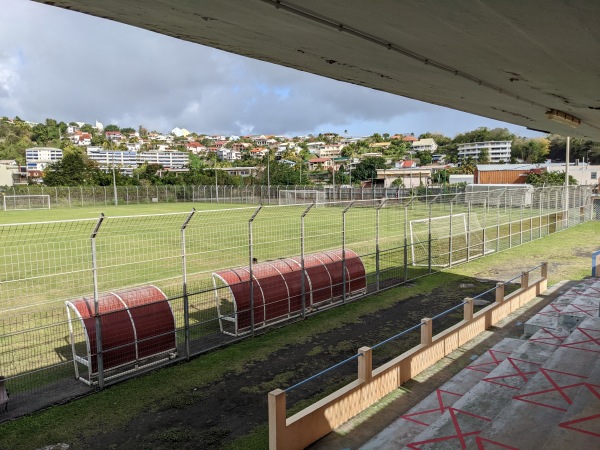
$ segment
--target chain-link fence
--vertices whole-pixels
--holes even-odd
[[[429,196],[441,193],[457,193],[465,190],[463,185],[452,185],[436,187],[427,186],[411,188],[363,188],[336,186],[275,186],[253,185],[236,186],[226,185],[194,186],[165,185],[161,186],[102,186],[56,187],[28,185],[26,186],[0,187],[0,194],[8,196],[48,196],[50,208],[66,207],[70,208],[119,204],[124,205],[159,203],[181,203],[188,202],[195,203],[262,204],[272,205],[293,203],[307,192],[320,192],[319,198],[324,202],[363,200],[386,198],[398,198],[420,194]],[[311,199],[297,203],[313,203]]]
[[[183,213],[90,219],[0,226],[0,375],[4,376],[11,395],[9,412],[0,416],[0,420],[68,398],[111,380],[166,361],[188,357],[254,333],[271,324],[300,318],[322,309],[353,300],[466,261],[544,237],[595,217],[589,187],[571,187],[568,192],[563,188],[540,188],[524,192],[512,189],[472,193],[423,193],[408,197],[386,195],[364,200],[341,198],[329,203],[280,206],[264,205]]]

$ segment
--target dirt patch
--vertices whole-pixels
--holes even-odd
[[[118,429],[81,440],[80,445],[85,448],[138,449],[189,448],[218,449],[235,438],[247,434],[267,421],[267,393],[273,389],[292,385],[354,354],[359,347],[377,343],[418,323],[422,317],[430,317],[460,303],[465,297],[474,296],[496,285],[496,280],[482,281],[458,276],[454,281],[426,294],[415,296],[387,308],[362,317],[360,321],[313,336],[309,342],[285,347],[270,355],[269,363],[257,362],[247,364],[241,373],[228,373],[221,381],[194,389],[157,406],[155,410],[138,416]],[[356,374],[356,364],[349,364],[340,369],[291,391],[288,396],[288,411],[297,409],[309,399],[325,395],[345,383]],[[419,343],[420,330],[415,331],[374,351],[374,367]],[[462,319],[462,307],[434,322],[434,334]]]

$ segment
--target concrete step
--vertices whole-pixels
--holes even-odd
[[[528,382],[538,371],[558,347],[553,343],[548,343],[544,340],[546,333],[542,331],[533,336],[536,340],[525,342],[493,370],[450,407],[446,408],[444,412],[435,422],[431,424],[410,443],[404,448],[417,449],[448,449],[465,448],[470,445],[476,445],[475,438],[492,420],[502,409]]]
[[[502,340],[489,350],[479,356],[469,365],[433,392],[405,414],[391,424],[380,433],[361,447],[360,450],[371,450],[398,449],[411,442],[414,437],[420,434],[423,430],[440,417],[445,410],[450,407],[482,379],[489,374],[503,361],[525,342],[521,340],[508,338]]]
[[[556,346],[556,350],[540,369],[519,392],[513,395],[498,414],[487,424],[466,447],[475,449],[501,447],[505,448],[534,449],[542,448],[546,444],[548,437],[565,419],[565,414],[582,391],[587,390],[586,382],[597,366],[600,355],[600,318],[591,317],[586,319],[561,343]],[[577,448],[600,448],[597,444],[593,447],[574,447]],[[592,388],[590,392],[594,396],[598,391]],[[600,419],[593,424],[600,424]]]
[[[573,449],[587,449],[600,448],[600,359],[597,359],[595,368],[592,373],[588,378],[585,384],[561,420],[561,421],[548,438],[544,447],[545,450],[562,450],[566,448]]]
[[[524,328],[525,334],[532,335],[542,328],[558,330],[563,328],[572,329],[585,318],[591,316],[598,316],[598,306],[600,295],[600,280],[596,278],[591,278],[580,281],[561,295],[560,297],[544,308],[525,323]]]

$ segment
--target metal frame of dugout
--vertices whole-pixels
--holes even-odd
[[[223,270],[213,273],[213,282],[216,304],[221,332],[235,337],[252,331],[253,327],[258,328],[273,324],[344,300],[349,300],[366,294],[367,288],[365,267],[360,257],[353,251],[347,249],[327,251],[306,255],[303,260],[299,256],[257,263],[244,267]]]
[[[174,314],[165,294],[157,287],[150,285],[101,294],[98,298],[98,310],[101,327],[101,332],[103,372],[112,372],[111,376],[104,376],[105,380],[113,378],[145,368],[175,357],[177,352]],[[94,299],[84,298],[73,301],[66,301],[70,339],[76,378],[89,385],[95,383],[94,379],[98,374],[98,366],[96,321]],[[75,328],[79,322],[82,328],[76,333]],[[85,374],[80,373],[80,364],[85,370]]]

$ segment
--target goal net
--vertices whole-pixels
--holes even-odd
[[[481,256],[492,251],[485,248],[484,231],[475,213],[469,214],[462,213],[431,218],[431,225],[429,219],[410,220],[411,251],[412,264],[416,266],[429,266],[429,230],[431,226],[431,266],[437,266],[446,267],[452,264],[461,262],[473,257]]]
[[[17,210],[44,209],[50,209],[50,195],[3,195],[3,207],[4,211]]]
[[[309,204],[314,203],[317,205],[324,205],[326,201],[324,191],[316,190],[279,190],[279,205]]]

